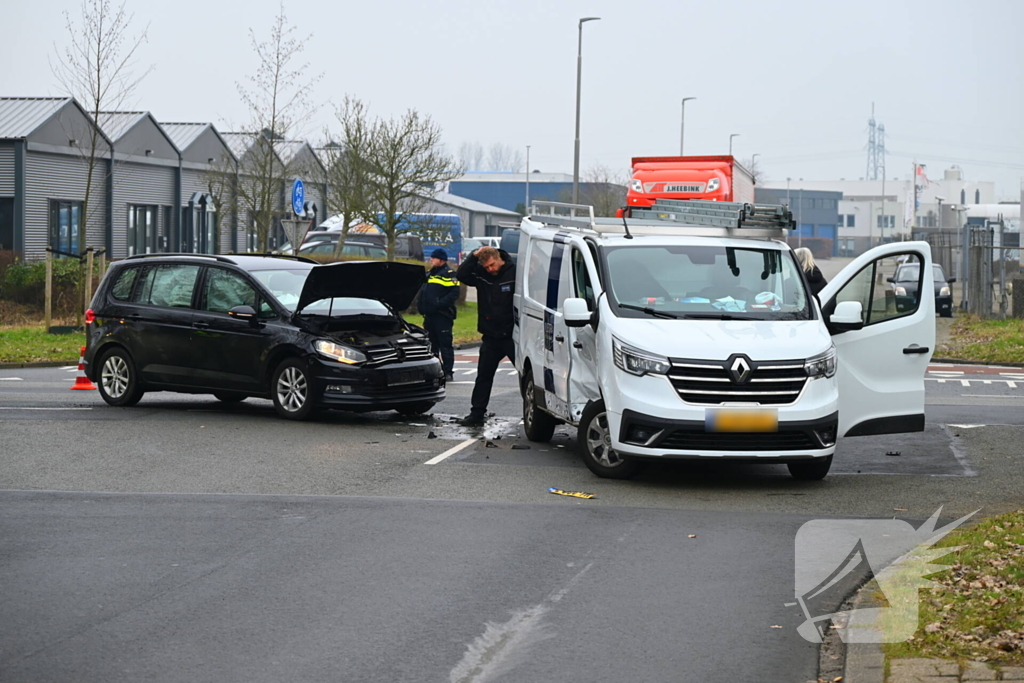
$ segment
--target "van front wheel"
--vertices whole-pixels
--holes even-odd
[[[558,421],[552,416],[538,407],[536,403],[536,389],[531,372],[526,379],[523,389],[523,418],[525,434],[530,441],[539,442],[548,442],[552,437]]]
[[[583,413],[578,429],[577,447],[584,464],[596,475],[603,478],[622,479],[629,479],[637,474],[641,466],[641,462],[621,455],[612,448],[610,425],[603,401],[597,401],[589,405]]]

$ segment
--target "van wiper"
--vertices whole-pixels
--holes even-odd
[[[658,310],[648,307],[643,307],[619,303],[618,307],[639,311],[655,317],[659,317],[669,319],[680,319],[682,316],[663,311]]]
[[[739,316],[726,313],[690,313],[682,316],[687,319],[698,319],[721,320],[759,320],[759,318],[748,316]]]

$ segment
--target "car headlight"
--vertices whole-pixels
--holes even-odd
[[[906,296],[906,291],[905,287],[900,286],[896,286],[894,289],[896,297],[897,296]]]
[[[364,363],[367,359],[366,355],[360,351],[326,340],[317,340],[314,345],[317,352],[326,357],[332,360],[346,364],[353,365]]]
[[[634,192],[643,194],[644,192],[642,181],[638,179],[632,179],[630,182],[630,189]]]
[[[667,358],[639,350],[626,345],[613,338],[613,357],[615,365],[626,372],[638,376],[642,376],[646,374],[667,374],[671,366]]]
[[[836,374],[837,362],[836,351],[833,345],[828,351],[808,359],[805,363],[805,370],[808,378],[812,379],[821,377],[830,378]]]
[[[939,292],[939,296],[950,296],[951,292],[950,287],[946,286],[944,286],[940,288]]]
[[[705,193],[706,192],[708,193],[716,191],[720,188],[721,184],[721,180],[718,178],[713,178],[709,180]]]

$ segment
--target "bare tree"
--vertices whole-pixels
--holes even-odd
[[[286,179],[284,166],[274,148],[274,141],[285,139],[308,122],[315,112],[309,96],[320,76],[306,77],[308,63],[298,63],[309,35],[296,36],[297,28],[289,24],[282,3],[272,25],[269,38],[261,43],[250,28],[251,43],[259,61],[256,72],[247,78],[249,84],[236,83],[240,98],[249,110],[249,122],[242,132],[250,139],[246,150],[239,160],[240,179],[237,185],[238,199],[247,216],[247,230],[251,227],[255,234],[256,251],[267,251],[270,236],[284,212],[282,204]]]
[[[465,142],[460,145],[458,153],[459,164],[468,172],[485,170],[484,161],[484,150],[482,145],[478,142]]]
[[[760,166],[760,163],[756,157],[751,157],[741,161],[741,164],[749,171],[753,178],[755,184],[761,183],[764,179],[764,172]]]
[[[378,120],[373,127],[368,153],[368,204],[373,209],[366,217],[367,221],[379,228],[387,239],[387,260],[394,260],[396,239],[399,234],[417,231],[417,227],[410,214],[423,213],[423,208],[438,191],[439,186],[459,176],[462,172],[453,158],[444,153],[441,138],[441,128],[429,117],[410,110],[399,119]]]
[[[334,255],[341,255],[352,223],[356,220],[366,220],[370,212],[368,192],[369,156],[373,125],[369,119],[366,105],[357,99],[346,96],[344,103],[335,111],[340,128],[337,139],[327,130],[327,139],[332,140],[322,151],[326,172],[325,182],[327,186],[326,213],[328,217],[338,217],[341,223],[341,229]]]
[[[617,210],[625,205],[626,190],[631,175],[626,172],[615,172],[605,166],[599,164],[593,166],[584,173],[580,189],[580,203],[592,205],[596,216],[614,216]]]
[[[86,167],[86,187],[82,207],[77,248],[80,253],[86,251],[88,226],[92,214],[102,208],[90,206],[92,190],[104,170],[99,168],[111,152],[99,129],[100,112],[123,109],[130,103],[139,84],[152,69],[152,65],[136,77],[134,70],[137,50],[147,39],[148,25],[140,32],[130,31],[134,15],[126,12],[124,1],[117,7],[109,0],[82,0],[79,24],[75,22],[68,12],[64,13],[70,43],[61,50],[54,44],[55,61],[51,61],[51,69],[57,82],[87,110],[93,120],[84,140],[75,134],[68,134],[69,139],[80,140],[75,144]]]
[[[523,155],[520,151],[515,149],[508,145],[500,143],[495,143],[490,146],[488,153],[488,162],[489,170],[494,171],[504,171],[516,173],[520,172],[524,165]]]

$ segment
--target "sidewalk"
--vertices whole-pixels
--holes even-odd
[[[962,668],[957,661],[937,659],[894,659],[889,661],[890,671],[887,683],[954,683],[980,681],[1024,681],[1024,667],[1010,667],[999,669],[980,662],[967,662]]]

